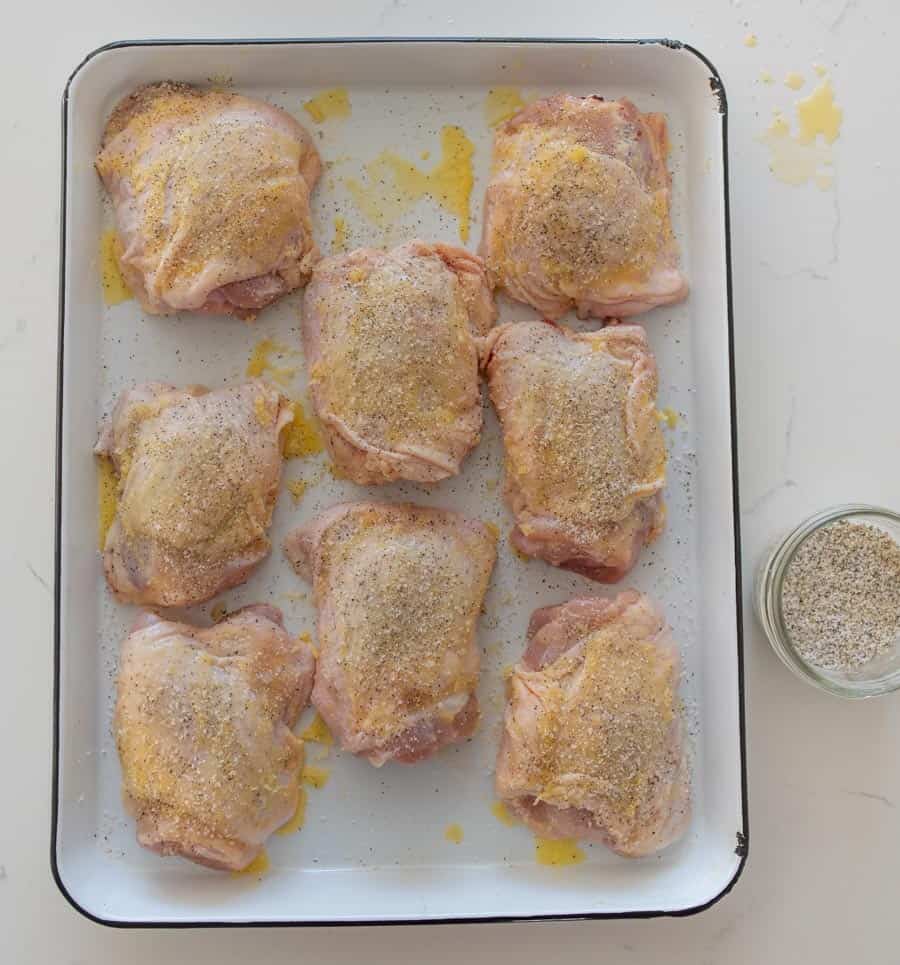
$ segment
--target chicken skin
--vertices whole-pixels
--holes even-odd
[[[110,458],[118,480],[118,511],[106,536],[103,555],[107,584],[122,602],[169,607],[196,605],[244,581],[269,552],[268,530],[278,490],[282,463],[282,430],[293,418],[288,401],[264,381],[254,381],[232,388],[209,391],[199,386],[181,390],[163,383],[150,383],[123,393],[102,430],[95,452]]]
[[[205,629],[162,619],[149,612],[142,613],[121,648],[114,726],[123,779],[123,798],[127,811],[136,819],[138,843],[163,856],[178,855],[215,869],[239,870],[247,866],[260,851],[268,836],[292,817],[298,804],[304,744],[290,732],[310,696],[315,663],[311,647],[291,639],[283,627],[281,611],[266,605],[252,605],[232,614],[216,625]]]
[[[638,326],[615,326],[582,335],[553,323],[537,321],[503,325],[494,330],[487,340],[486,367],[491,398],[501,422],[505,448],[505,497],[517,522],[510,539],[521,553],[579,573],[600,582],[617,582],[632,568],[643,545],[652,541],[662,531],[665,515],[661,492],[665,482],[666,452],[655,409],[657,369],[643,329]]]
[[[313,585],[318,614],[319,665],[311,701],[345,749],[379,766],[390,760],[411,763],[424,759],[446,745],[463,740],[475,731],[479,715],[476,688],[480,662],[475,637],[477,620],[495,560],[495,538],[485,525],[452,512],[403,504],[362,502],[337,505],[287,536],[285,553],[299,574]]]
[[[680,670],[679,654],[661,614],[647,598],[632,589],[611,600],[583,598],[536,611],[531,618],[526,652],[508,679],[504,729],[496,771],[496,794],[537,834],[546,838],[571,838],[600,842],[627,858],[648,855],[667,847],[684,833],[690,820],[690,793],[681,708],[677,693]]]
[[[331,458],[344,476],[362,485],[387,483],[401,478],[429,484],[458,473],[464,456],[479,442],[482,414],[478,375],[479,345],[495,319],[495,309],[483,265],[477,256],[448,245],[414,241],[388,252],[365,248],[320,261],[304,294],[303,343],[310,370],[312,403],[324,427]]]
[[[252,319],[260,309],[304,283],[319,255],[312,236],[309,196],[321,172],[321,162],[309,133],[288,114],[272,105],[221,90],[203,91],[185,84],[161,83],[142,87],[120,102],[109,119],[95,166],[113,202],[118,236],[116,251],[122,274],[146,312],[160,316],[186,310]]]
[[[485,200],[485,214],[481,250],[493,282],[513,298],[531,305],[548,318],[557,319],[573,307],[580,317],[624,317],[685,299],[688,285],[678,268],[678,253],[670,222],[670,176],[666,166],[668,151],[667,125],[663,114],[642,114],[627,100],[607,102],[600,98],[560,94],[529,104],[499,128],[495,137],[492,173]]]

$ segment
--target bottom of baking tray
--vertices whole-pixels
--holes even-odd
[[[746,855],[739,620],[724,154],[724,92],[709,65],[691,50],[669,42],[341,42],[126,43],[95,53],[76,74],[67,90],[57,618],[57,699],[53,861],[60,886],[83,913],[112,924],[162,925],[369,922],[682,914],[706,907],[734,883]],[[675,427],[667,427],[669,526],[627,581],[661,602],[682,650],[692,763],[694,816],[686,839],[657,857],[628,862],[599,846],[583,846],[584,862],[557,867],[538,864],[533,837],[522,826],[507,827],[493,812],[492,774],[503,704],[503,668],[520,657],[530,611],[577,594],[610,592],[574,575],[516,558],[505,537],[512,523],[501,499],[502,447],[489,406],[482,441],[458,477],[428,490],[410,485],[365,490],[332,478],[323,458],[288,463],[285,476],[309,483],[298,506],[283,491],[272,523],[275,547],[288,529],[338,500],[371,496],[441,505],[492,521],[504,536],[479,632],[483,653],[481,729],[472,741],[413,768],[373,768],[361,761],[313,746],[309,758],[330,773],[324,788],[310,788],[303,831],[270,839],[268,872],[231,877],[140,850],[119,800],[119,772],[110,730],[115,662],[133,612],[113,602],[103,584],[96,546],[96,476],[91,452],[99,418],[123,386],[150,379],[219,385],[243,378],[248,358],[263,338],[297,349],[300,292],[267,309],[252,326],[210,318],[146,318],[132,301],[105,307],[98,282],[97,241],[108,222],[91,162],[114,99],[141,83],[164,78],[204,83],[212,77],[280,105],[311,127],[328,168],[313,197],[316,234],[327,251],[341,214],[354,245],[396,245],[412,234],[460,244],[459,223],[427,200],[386,231],[362,218],[347,192],[348,179],[366,180],[366,164],[387,148],[424,165],[438,163],[441,127],[457,124],[473,144],[472,238],[475,247],[493,132],[485,117],[488,91],[516,84],[527,98],[560,90],[630,97],[644,110],[662,110],[670,121],[674,227],[692,289],[688,302],[643,318],[660,368],[660,405],[680,413]],[[310,594],[275,550],[249,581],[220,600],[228,609],[259,600],[280,606],[291,633],[315,630]],[[315,124],[301,106],[319,90],[339,86],[347,89],[353,116]],[[281,364],[296,370],[285,392],[304,398],[305,370],[297,352]],[[513,321],[532,314],[501,300],[501,320]]]

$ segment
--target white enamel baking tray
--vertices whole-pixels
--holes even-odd
[[[122,42],[93,52],[75,71],[65,91],[56,582],[56,681],[52,866],[58,885],[76,908],[97,921],[119,925],[192,925],[455,921],[685,914],[707,907],[731,888],[747,853],[727,195],[725,96],[715,70],[700,53],[673,41],[337,41]],[[147,318],[133,301],[107,308],[98,281],[98,240],[111,218],[91,163],[113,103],[135,86],[160,79],[224,83],[282,106],[312,128],[328,169],[315,193],[314,214],[323,251],[331,246],[336,214],[347,219],[350,246],[392,244],[413,236],[459,243],[458,222],[424,199],[397,225],[373,226],[355,208],[344,179],[363,178],[363,165],[388,147],[426,169],[440,157],[439,129],[460,124],[475,145],[471,248],[477,244],[492,133],[483,114],[487,90],[513,84],[529,96],[562,90],[632,98],[644,110],[664,111],[670,124],[675,226],[692,291],[686,304],[644,316],[661,374],[659,405],[679,412],[677,427],[666,432],[670,449],[668,530],[626,581],[662,601],[682,648],[693,770],[694,817],[686,839],[657,857],[628,861],[594,845],[583,864],[557,869],[536,864],[533,837],[522,827],[506,827],[492,815],[492,771],[502,707],[503,669],[521,654],[528,617],[536,607],[605,588],[538,562],[524,563],[513,555],[505,537],[511,521],[500,499],[501,448],[494,415],[487,411],[484,438],[459,477],[427,490],[410,484],[366,491],[331,477],[323,457],[287,463],[285,479],[304,477],[311,484],[299,507],[282,491],[274,518],[272,555],[245,585],[221,598],[228,608],[263,599],[283,608],[289,631],[315,630],[310,599],[279,551],[286,530],[338,500],[371,494],[451,507],[497,523],[504,536],[481,628],[483,724],[473,741],[414,767],[371,765],[331,751],[327,787],[311,791],[303,831],[269,842],[270,869],[263,877],[225,875],[141,851],[120,805],[118,767],[110,726],[116,653],[134,612],[113,602],[104,586],[97,546],[97,484],[92,450],[99,420],[119,390],[148,379],[215,386],[240,380],[253,347],[265,336],[299,349],[299,293],[266,310],[255,324],[201,317]],[[301,106],[319,91],[336,86],[349,90],[353,115],[314,124]],[[306,388],[301,357],[279,362],[299,369],[285,391],[302,400]],[[501,319],[534,317],[529,308],[502,303]],[[464,840],[454,845],[443,834],[449,823],[461,825]],[[192,615],[209,620],[207,606]]]

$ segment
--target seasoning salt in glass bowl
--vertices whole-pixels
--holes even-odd
[[[775,652],[794,673],[823,691],[847,698],[873,697],[900,689],[900,514],[874,506],[854,504],[831,508],[814,515],[787,534],[762,563],[757,574],[755,600],[758,617]]]

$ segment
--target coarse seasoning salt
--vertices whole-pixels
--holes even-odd
[[[827,671],[853,672],[889,652],[900,636],[900,544],[886,531],[867,523],[839,520],[820,528],[805,539],[788,564],[782,586],[781,602],[784,625],[799,656],[809,664]]]

